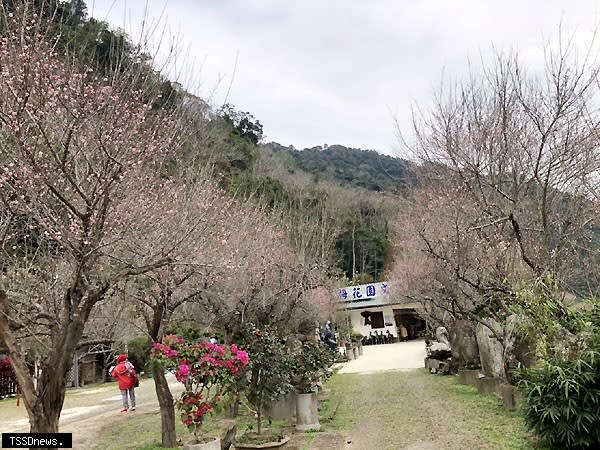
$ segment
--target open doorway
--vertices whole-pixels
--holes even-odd
[[[425,337],[427,328],[426,322],[418,313],[415,309],[409,308],[405,309],[393,309],[398,335],[403,340],[410,340]],[[403,339],[404,334],[406,337]]]

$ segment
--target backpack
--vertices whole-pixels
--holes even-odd
[[[134,386],[132,387],[136,388],[139,387],[139,380],[137,374],[135,373],[135,369],[132,363],[128,361],[125,361],[125,363],[129,376],[133,378],[134,382]]]

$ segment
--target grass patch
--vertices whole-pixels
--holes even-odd
[[[160,416],[159,412],[140,414],[135,413],[124,415],[122,421],[108,425],[104,428],[100,434],[101,437],[94,450],[144,450],[165,449],[160,446],[161,436],[161,431]],[[185,440],[188,432],[179,421],[176,421],[176,430],[177,436]]]
[[[454,405],[453,410],[461,422],[468,422],[465,432],[474,438],[479,437],[497,448],[508,449],[525,449],[540,448],[535,442],[532,435],[528,433],[521,413],[517,411],[506,411],[498,397],[491,395],[480,395],[474,386],[459,384],[457,376],[433,376],[423,369],[415,375],[430,384],[431,392],[438,396],[443,396]]]
[[[354,388],[355,384],[355,377],[343,375],[335,374],[326,382],[325,388],[332,390],[327,399],[319,406],[319,421],[323,428],[323,431],[347,431],[352,429],[358,419],[358,415],[353,410],[354,404],[353,397],[356,393]]]
[[[160,445],[161,437],[161,425],[160,412],[156,412],[143,414],[135,413],[124,415],[121,421],[108,425],[101,430],[99,441],[96,445],[95,450],[166,450]],[[221,429],[220,423],[224,418],[224,412],[217,412],[207,417],[202,427],[202,433],[209,436],[219,436]],[[237,437],[241,436],[248,431],[256,431],[256,421],[253,414],[248,411],[242,410],[242,414],[236,418],[237,430]],[[288,422],[283,421],[273,421],[269,425],[265,420],[263,427],[275,435],[282,435],[289,434],[292,429]],[[184,442],[189,441],[191,434],[178,419],[178,413],[176,409],[176,436]],[[119,439],[115,436],[127,436],[124,440]]]

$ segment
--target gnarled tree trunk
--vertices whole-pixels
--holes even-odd
[[[174,408],[173,397],[171,393],[162,367],[154,367],[153,372],[155,387],[160,408],[161,422],[161,442],[163,447],[170,448],[177,446],[175,426],[175,412]]]
[[[155,385],[155,389],[159,403],[161,419],[161,447],[170,448],[177,446],[175,426],[175,411],[173,399],[168,383],[164,373],[164,368],[155,365],[153,369],[153,377]],[[171,317],[172,311],[166,306],[170,298],[167,293],[166,295],[161,295],[156,304],[152,305],[152,312],[150,316],[145,318],[151,343],[162,340],[163,332]]]
[[[35,387],[27,364],[26,357],[10,328],[7,320],[0,320],[0,338],[8,348],[11,361],[29,418],[31,432],[55,433],[59,431],[59,420],[64,401],[67,381],[66,377],[71,365],[75,348],[83,333],[84,322],[80,314],[70,318],[63,323],[55,336],[55,344],[41,364],[40,376]],[[8,316],[6,312],[8,299],[5,292],[0,290],[0,315]]]

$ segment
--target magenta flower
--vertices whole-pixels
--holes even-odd
[[[249,362],[249,356],[247,352],[245,351],[238,351],[236,354],[237,359],[238,359],[243,366],[246,366]]]
[[[176,378],[178,382],[184,383],[186,382],[189,376],[190,372],[190,366],[186,364],[180,364],[178,368],[175,375]]]
[[[167,358],[175,358],[179,356],[181,354],[176,350],[174,350],[170,348],[167,349],[165,353]]]

